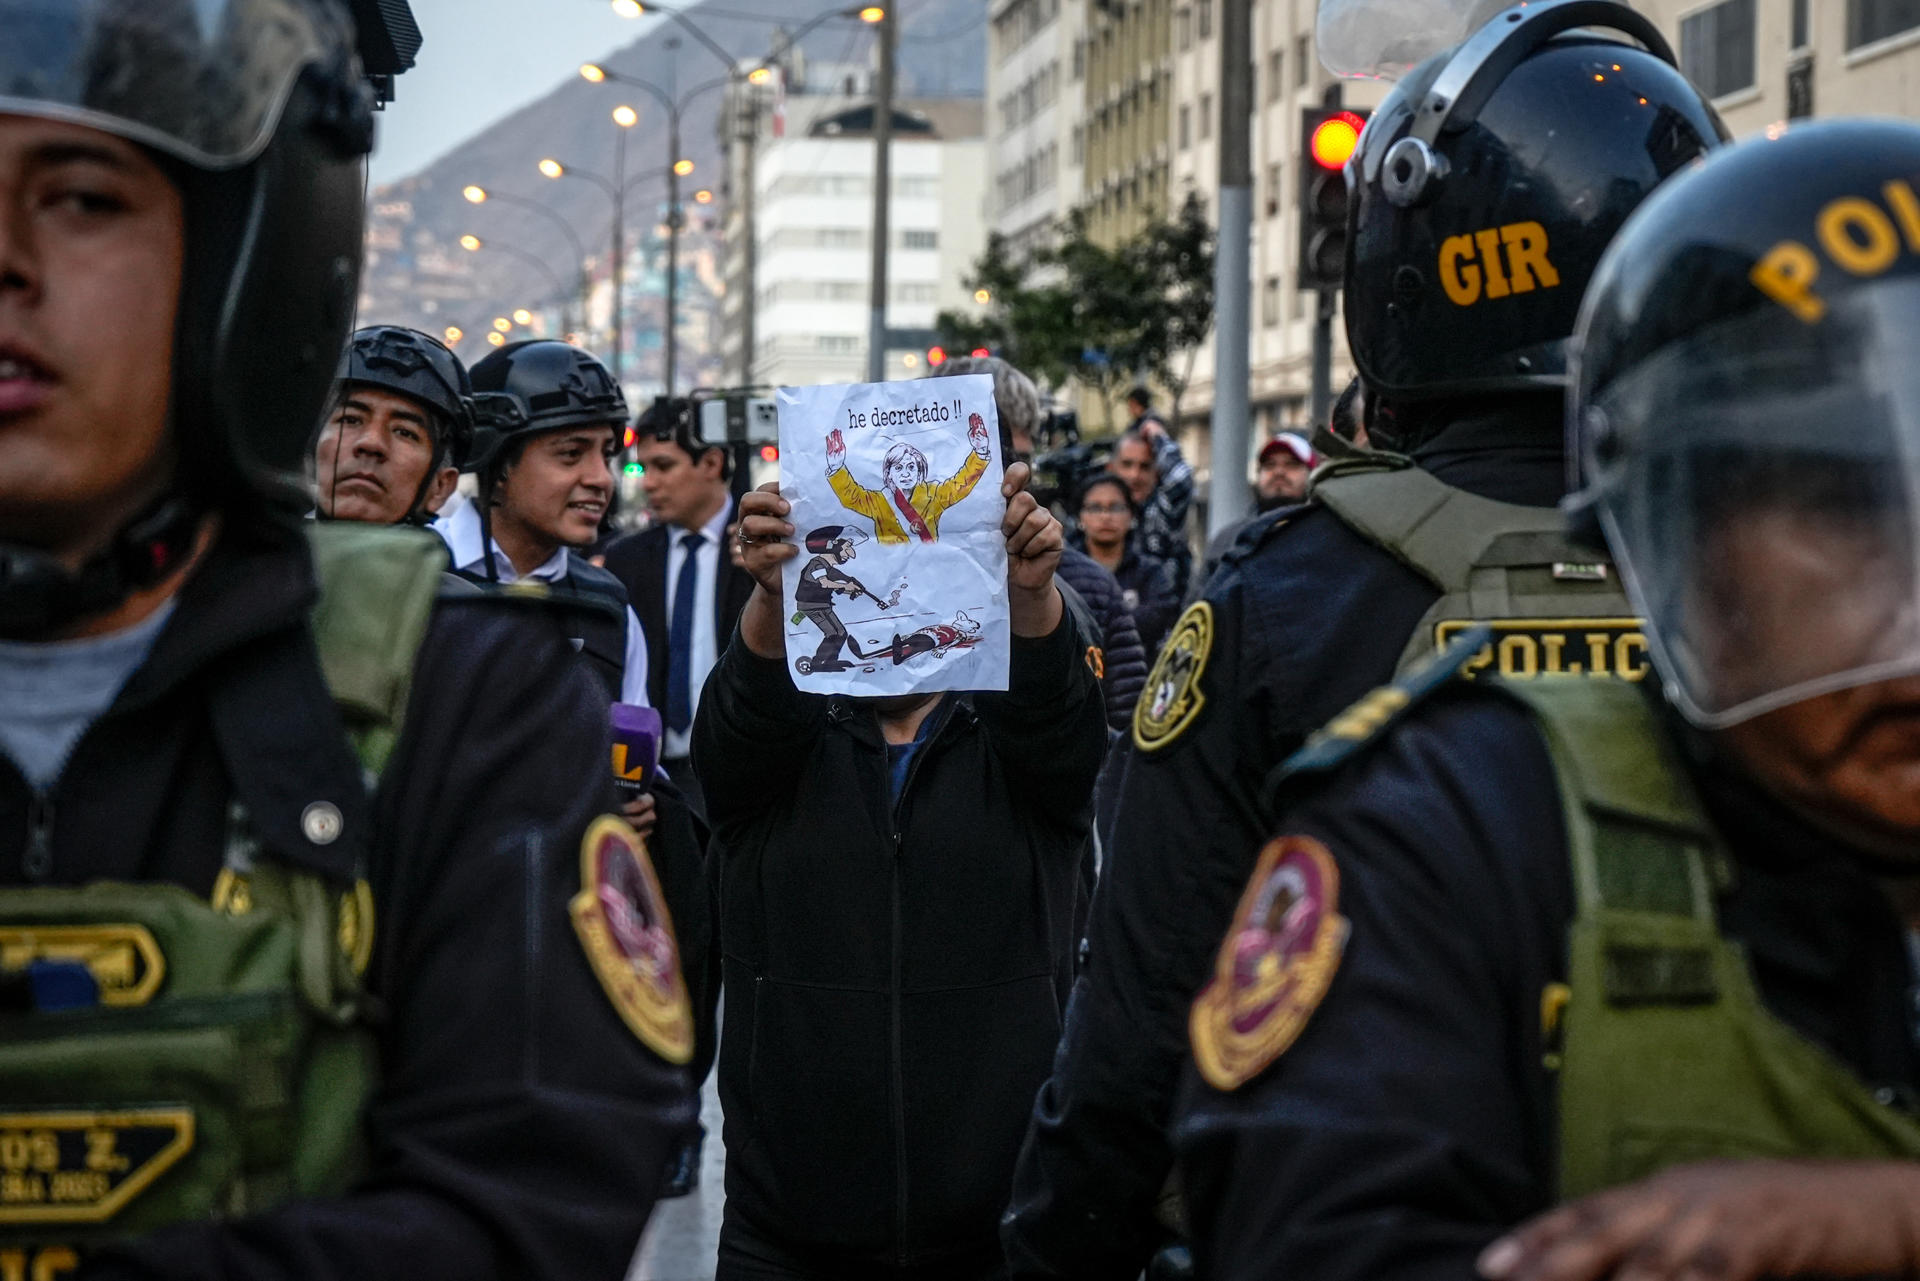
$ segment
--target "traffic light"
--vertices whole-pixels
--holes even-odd
[[[931,367],[937,367],[946,361],[948,355],[943,346],[935,345],[928,348],[926,355],[927,364]]]
[[[1337,290],[1343,285],[1346,253],[1348,192],[1345,165],[1357,149],[1368,114],[1350,108],[1318,106],[1303,109],[1302,120],[1300,225],[1297,286],[1304,291]]]

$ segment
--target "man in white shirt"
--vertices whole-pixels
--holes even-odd
[[[434,526],[448,544],[455,573],[482,584],[506,584],[532,578],[573,596],[582,604],[572,642],[607,686],[610,700],[649,706],[647,639],[619,581],[572,549],[591,542],[612,498],[613,480],[609,463],[626,424],[626,400],[597,358],[566,343],[546,340],[507,344],[473,367],[471,374],[476,393],[500,393],[483,399],[470,466],[481,477],[478,497],[441,518]]]

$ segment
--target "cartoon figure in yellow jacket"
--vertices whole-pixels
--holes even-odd
[[[973,451],[956,475],[938,484],[929,483],[929,466],[925,455],[913,445],[903,442],[893,445],[884,458],[884,486],[877,490],[866,489],[854,480],[846,468],[845,445],[839,429],[827,437],[827,470],[830,483],[845,507],[874,521],[875,536],[882,545],[937,541],[940,515],[965,498],[986,472],[992,451],[984,421],[979,414],[970,415],[969,438]]]

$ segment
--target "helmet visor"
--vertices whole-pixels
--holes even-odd
[[[1719,729],[1819,694],[1920,672],[1920,369],[1911,340],[1920,333],[1920,280],[1891,279],[1841,295],[1815,324],[1771,306],[1669,345],[1611,386],[1584,413],[1581,448],[1605,529],[1648,629],[1652,656],[1680,710],[1698,726]]]
[[[0,112],[68,120],[146,144],[203,169],[233,168],[257,158],[270,139],[300,70],[319,61],[341,59],[352,43],[345,13],[322,0],[0,0]]]

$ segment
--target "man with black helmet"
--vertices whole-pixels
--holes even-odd
[[[477,583],[494,584],[534,579],[560,591],[575,605],[576,646],[605,684],[610,700],[649,706],[647,641],[619,580],[575,550],[592,543],[611,501],[614,482],[610,465],[629,417],[624,395],[602,363],[590,353],[556,340],[530,340],[504,345],[474,366],[470,377],[475,392],[509,395],[520,413],[499,417],[478,431],[468,467],[479,474],[478,496],[435,525],[450,548],[455,572]]]
[[[1807,123],[1730,149],[1656,194],[1628,223],[1596,271],[1576,338],[1569,418],[1583,524],[1604,534],[1642,615],[1662,693],[1583,679],[1517,683],[1458,680],[1466,648],[1345,715],[1286,767],[1287,817],[1257,867],[1190,1025],[1199,1070],[1177,1126],[1199,1260],[1209,1277],[1468,1277],[1507,1281],[1913,1275],[1920,1270],[1920,1059],[1913,1014],[1920,797],[1920,425],[1920,129],[1901,121]]]
[[[427,525],[454,491],[472,434],[471,390],[463,363],[437,339],[399,326],[373,326],[354,333],[336,375],[332,408],[315,444],[313,456],[317,514],[324,518],[386,524]]]
[[[673,941],[641,847],[612,811],[605,706],[557,637],[522,620],[527,607],[483,599],[438,601],[442,550],[422,531],[312,520],[301,472],[352,313],[372,112],[342,12],[315,0],[182,5],[144,0],[0,0],[0,576],[0,1275],[15,1277],[567,1278],[624,1274],[670,1141],[691,1112],[680,1069],[690,1042]]]
[[[1590,0],[1545,0],[1504,11],[1461,45],[1419,66],[1372,116],[1350,167],[1349,250],[1344,308],[1351,349],[1369,393],[1371,441],[1403,455],[1333,464],[1316,476],[1311,503],[1256,519],[1170,635],[1138,707],[1118,832],[1093,909],[1087,956],[1052,1079],[1040,1094],[1004,1231],[1015,1276],[1132,1277],[1161,1234],[1153,1213],[1172,1161],[1165,1130],[1185,1046],[1186,1009],[1206,976],[1236,898],[1275,820],[1265,781],[1314,728],[1477,617],[1498,620],[1499,634],[1476,659],[1485,667],[1640,677],[1645,646],[1605,558],[1566,544],[1555,507],[1565,487],[1560,428],[1565,351],[1584,286],[1604,246],[1639,200],[1722,138],[1714,111],[1678,71],[1658,28],[1625,6]]]

